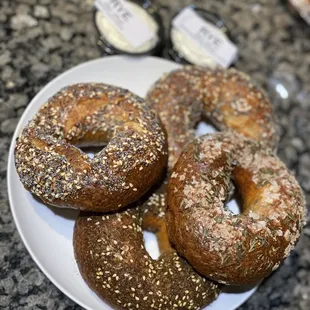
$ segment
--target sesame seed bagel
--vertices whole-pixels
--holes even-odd
[[[70,85],[57,93],[44,104],[35,116],[23,130],[17,140],[15,150],[15,165],[20,178],[26,189],[38,196],[45,202],[58,207],[65,207],[83,210],[102,211],[116,210],[137,200],[159,179],[167,163],[167,152],[166,139],[159,120],[143,99],[126,90],[108,85],[92,83]],[[107,145],[91,159],[77,146],[103,146]]]
[[[282,260],[289,255],[299,237],[305,218],[305,200],[301,189],[296,180],[276,155],[262,144],[236,134],[228,132],[224,132],[200,137],[189,144],[183,151],[173,170],[168,187],[168,209],[166,217],[169,237],[180,255],[184,256],[194,268],[206,277],[224,284],[237,285],[253,283],[267,276],[278,267]],[[225,205],[228,199],[231,188],[232,179],[242,202],[240,215],[233,214]]]
[[[234,131],[258,141],[263,141],[269,146],[274,148],[278,140],[275,122],[271,104],[264,92],[259,87],[255,86],[247,75],[234,69],[209,69],[192,66],[185,66],[184,68],[176,70],[164,76],[158,81],[153,86],[148,93],[147,98],[151,106],[158,114],[168,134],[169,158],[169,168],[171,169],[178,158],[184,146],[195,137],[195,125],[204,117],[208,121],[215,125],[219,130]]]
[[[168,237],[164,218],[165,210],[161,204],[161,208],[152,208],[136,207],[117,213],[101,215],[81,213],[76,222],[74,232],[74,249],[77,262],[81,275],[92,290],[101,298],[118,309],[164,310],[181,309],[200,309],[214,300],[221,290],[219,285],[201,276],[182,258],[171,248]],[[142,229],[156,233],[160,250],[160,257],[156,260],[152,259],[144,247]]]

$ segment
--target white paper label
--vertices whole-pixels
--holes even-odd
[[[130,8],[125,0],[96,0],[95,5],[105,16],[112,23],[113,23],[118,30],[130,43],[134,47],[138,47],[142,45],[148,41],[154,38],[155,34],[149,29],[147,24],[144,23],[134,11]]]
[[[187,7],[180,12],[173,20],[173,26],[199,44],[199,45],[204,51],[206,55],[212,58],[220,65],[225,68],[229,67],[232,62],[236,59],[238,51],[237,47],[233,44],[221,30],[210,23],[206,21],[201,17],[191,8]]]

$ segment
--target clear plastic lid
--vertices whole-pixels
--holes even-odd
[[[119,54],[138,55],[155,55],[160,53],[162,48],[164,33],[164,31],[161,18],[156,7],[149,0],[135,0],[133,1],[126,1],[127,8],[132,12],[142,26],[147,28],[148,32],[152,34],[151,38],[145,41],[138,46],[133,45],[127,37],[117,28],[115,23],[103,11],[96,8],[94,9],[93,20],[99,35],[98,43],[104,54],[109,55]],[[139,32],[137,30],[134,35],[139,36]]]
[[[183,9],[174,15],[170,24],[169,33],[169,41],[168,46],[165,52],[167,56],[177,62],[185,64],[191,64],[205,66],[210,67],[214,67],[218,66],[216,59],[207,54],[203,49],[199,43],[190,36],[180,30],[180,28],[174,26],[174,22],[173,22],[184,9]],[[227,39],[227,40],[232,41],[228,30],[222,19],[215,13],[210,12],[206,10],[199,8],[193,5],[186,8],[190,8],[200,17],[210,25],[220,30]],[[231,62],[234,63],[236,59]]]

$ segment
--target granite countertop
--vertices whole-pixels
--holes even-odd
[[[82,309],[58,290],[37,267],[22,243],[13,221],[9,206],[6,184],[6,171],[8,150],[13,132],[19,119],[30,100],[45,84],[62,72],[80,63],[101,56],[96,44],[96,34],[92,21],[91,11],[92,1],[82,0],[63,1],[59,0],[0,0],[0,73],[1,77],[0,90],[0,309]],[[201,6],[216,12],[225,20],[240,51],[240,57],[236,65],[240,69],[250,74],[256,81],[267,89],[271,77],[281,79],[289,88],[288,98],[280,99],[273,98],[280,126],[281,140],[278,154],[295,173],[306,194],[308,207],[310,202],[310,38],[310,28],[301,20],[289,13],[286,1],[268,0],[232,0],[222,1],[193,1]],[[310,228],[308,224],[300,241],[292,254],[272,276],[265,280],[258,290],[240,309],[246,310],[263,309],[297,309],[310,310]],[[165,24],[176,10],[191,2],[184,0],[158,0]]]

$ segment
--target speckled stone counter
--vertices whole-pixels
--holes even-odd
[[[25,108],[33,96],[49,81],[62,72],[80,63],[101,56],[96,44],[96,34],[92,21],[91,11],[92,1],[80,0],[63,1],[59,0],[0,0],[0,7],[0,198],[0,309],[82,309],[65,296],[46,278],[33,261],[22,243],[12,219],[7,196],[6,179],[7,156],[11,138],[17,123]],[[240,50],[240,56],[236,66],[251,75],[259,83],[267,89],[269,77],[280,77],[290,84],[289,98],[274,101],[280,126],[281,140],[279,151],[280,156],[295,173],[305,192],[309,207],[310,199],[310,29],[303,21],[289,14],[285,1],[268,0],[252,1],[240,0],[210,1],[194,1],[199,5],[218,13],[226,22],[236,43]],[[301,309],[310,310],[310,228],[308,224],[301,239],[293,253],[271,277],[265,280],[253,297],[248,300],[240,309],[246,310],[271,309],[276,310]],[[191,2],[183,0],[158,0],[166,26],[170,17],[178,8]]]

